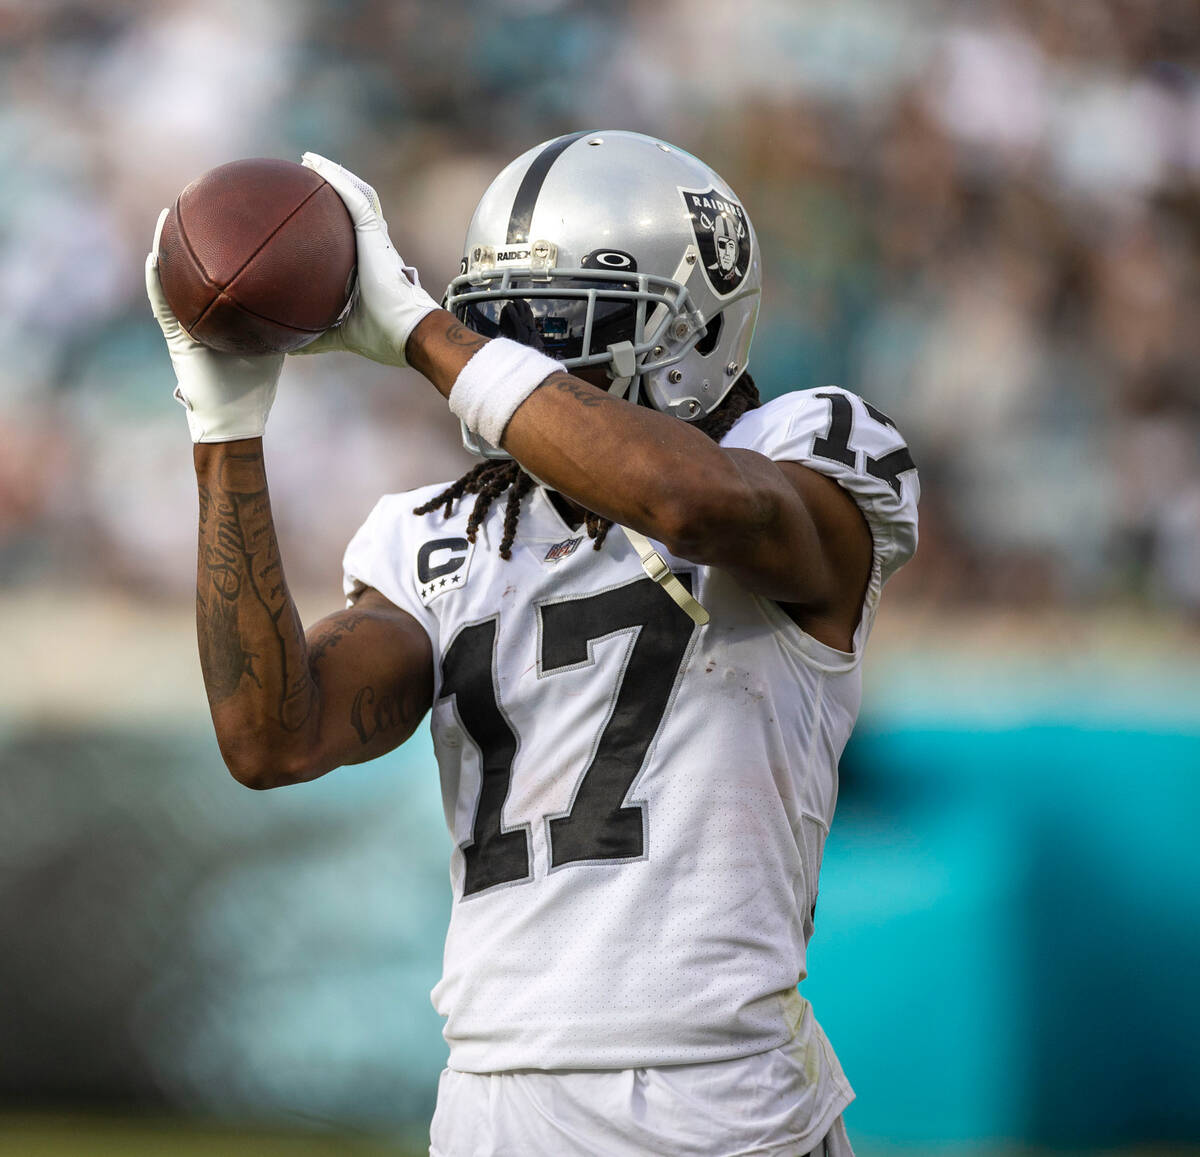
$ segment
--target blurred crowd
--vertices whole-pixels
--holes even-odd
[[[1196,0],[745,0],[443,0],[0,0],[0,347],[0,584],[118,584],[151,595],[177,596],[191,588],[195,505],[184,421],[171,398],[170,366],[144,300],[140,268],[158,210],[204,169],[238,156],[322,152],[346,163],[379,187],[396,241],[436,295],[455,270],[473,202],[503,163],[533,143],[580,127],[630,127],[672,139],[708,160],[738,189],[763,241],[765,300],[751,366],[764,394],[837,382],[889,412],[907,436],[923,475],[922,551],[897,594],[913,602],[1053,606],[1142,605],[1200,620],[1200,13]],[[337,585],[341,548],[379,493],[454,476],[466,461],[441,402],[417,380],[343,358],[291,358],[266,440],[277,516],[292,583]]]

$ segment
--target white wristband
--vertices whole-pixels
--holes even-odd
[[[489,341],[475,353],[459,373],[449,395],[449,408],[473,432],[494,446],[499,447],[505,428],[517,408],[550,374],[565,369],[563,365],[532,348],[506,338],[497,338]]]

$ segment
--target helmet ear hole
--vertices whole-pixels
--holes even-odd
[[[709,355],[717,345],[723,325],[723,314],[717,314],[707,325],[704,332],[694,347],[695,351],[703,356]]]

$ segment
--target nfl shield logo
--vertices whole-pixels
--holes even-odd
[[[745,212],[740,203],[711,189],[704,191],[679,189],[688,211],[708,281],[719,296],[727,296],[741,286],[752,259],[750,230]]]
[[[545,555],[544,562],[556,562],[572,554],[582,541],[582,536],[562,541],[551,546]]]

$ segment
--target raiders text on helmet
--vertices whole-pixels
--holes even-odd
[[[715,409],[746,366],[759,305],[761,273],[755,230],[735,193],[712,169],[680,148],[627,130],[570,134],[532,148],[506,167],[484,193],[468,229],[462,272],[447,288],[446,305],[465,325],[486,336],[504,336],[538,347],[570,368],[606,366],[612,391],[686,420],[696,420]],[[463,430],[468,449],[490,456],[497,453]]]

